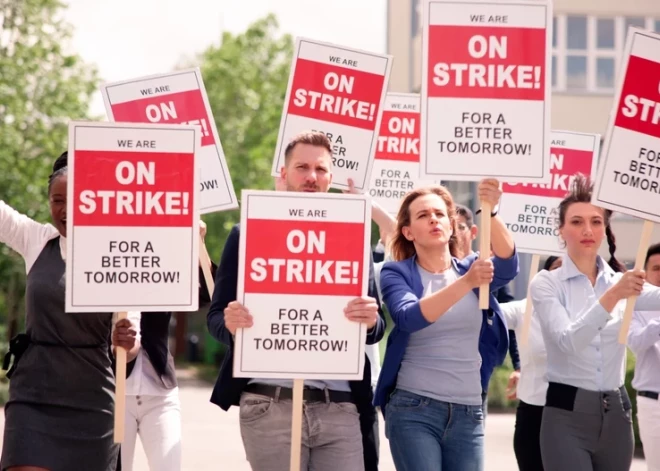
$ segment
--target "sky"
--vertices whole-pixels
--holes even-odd
[[[223,31],[240,34],[253,22],[272,12],[277,16],[281,32],[379,53],[386,52],[386,0],[68,0],[68,7],[64,18],[73,28],[73,38],[70,47],[87,62],[96,65],[103,81],[111,82],[171,71],[185,57],[193,56],[213,44],[218,44]],[[90,111],[94,114],[105,114],[102,99],[97,92]]]

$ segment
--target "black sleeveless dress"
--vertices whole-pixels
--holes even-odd
[[[65,263],[61,256],[59,236],[46,244],[27,276],[26,299],[26,332],[32,341],[20,359],[10,381],[9,401],[5,407],[5,427],[0,469],[17,466],[34,466],[56,471],[112,471],[116,469],[119,447],[113,443],[114,381],[110,349],[112,313],[81,313],[69,314],[65,312]]]

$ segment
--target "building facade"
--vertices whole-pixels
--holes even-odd
[[[554,0],[552,76],[552,129],[605,134],[613,99],[617,71],[622,59],[625,40],[628,27],[633,26],[660,32],[660,0]],[[422,32],[421,11],[422,0],[388,0],[387,25],[387,50],[394,58],[390,82],[390,91],[419,93],[421,89]],[[625,215],[615,215],[612,224],[617,240],[617,256],[631,267],[634,262],[641,233],[642,221]],[[466,182],[448,182],[448,186],[458,202],[474,208],[479,205],[474,196],[476,184]],[[521,272],[514,284],[517,297],[525,296],[530,256],[522,256]],[[651,242],[660,242],[660,228],[655,227]],[[605,243],[601,251],[605,257],[608,252]]]

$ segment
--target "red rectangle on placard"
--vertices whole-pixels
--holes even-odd
[[[375,130],[385,76],[297,58],[288,107],[289,114],[370,130]]]
[[[383,111],[378,140],[378,144],[375,159],[414,162],[419,162],[420,118],[420,114],[416,113],[395,111]]]
[[[365,225],[357,223],[338,223],[274,220],[248,219],[244,288],[245,293],[360,296],[362,291],[362,276],[364,252],[364,235]],[[288,237],[294,249],[293,253],[287,244]]]
[[[431,25],[429,29],[428,66],[428,97],[435,97],[506,99],[529,100],[545,100],[546,41],[546,29],[530,28],[510,28],[475,26],[451,26]]]
[[[202,142],[203,147],[215,144],[210,121],[209,121],[201,91],[200,89],[166,95],[160,95],[117,104],[110,105],[116,122],[152,123],[175,124],[188,124],[201,126]]]
[[[194,153],[156,153],[76,150],[74,156],[74,226],[162,227],[192,227],[194,188]]]
[[[615,122],[615,126],[655,137],[660,139],[660,63],[651,61],[631,54],[622,87],[622,92]]]
[[[593,151],[589,151],[561,148],[551,148],[551,159],[550,166],[551,182],[547,184],[503,184],[503,192],[508,193],[531,195],[537,196],[559,198],[564,198],[568,192],[571,183],[577,173],[580,173],[586,176],[590,176],[593,159]]]

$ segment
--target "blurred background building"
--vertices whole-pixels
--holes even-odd
[[[554,0],[552,76],[552,129],[605,134],[612,103],[617,71],[622,58],[627,29],[632,26],[660,32],[660,0]],[[421,89],[422,32],[421,13],[422,0],[388,0],[387,23],[387,52],[394,56],[390,85],[390,91],[419,93]],[[617,256],[630,266],[634,263],[643,221],[624,215],[616,215],[613,220],[613,230],[617,238]],[[448,186],[458,202],[475,208],[479,205],[474,196],[476,184],[467,182],[448,182]],[[521,273],[512,284],[517,297],[525,297],[531,256],[524,255],[521,259]],[[660,242],[660,229],[656,228],[652,237],[652,242]],[[608,254],[605,244],[601,253]]]

